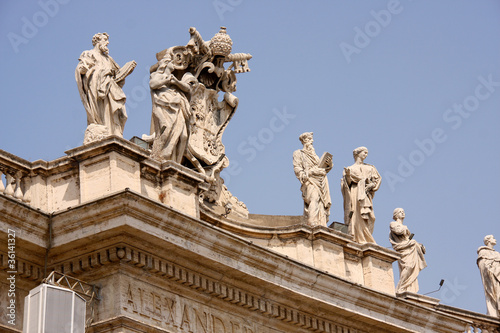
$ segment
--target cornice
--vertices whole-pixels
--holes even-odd
[[[76,274],[113,261],[118,261],[136,266],[161,275],[167,275],[187,285],[200,280],[199,273],[179,266],[158,255],[149,254],[133,245],[134,242],[142,243],[147,236],[155,242],[161,241],[167,248],[173,248],[196,261],[241,277],[260,285],[265,290],[282,289],[302,302],[315,300],[319,308],[323,308],[325,314],[335,313],[341,316],[354,316],[363,323],[385,328],[389,333],[396,327],[398,332],[419,332],[420,327],[428,327],[431,331],[452,332],[451,327],[463,329],[461,321],[438,313],[434,311],[354,283],[318,270],[312,267],[256,245],[244,238],[228,231],[216,225],[190,217],[131,191],[124,191],[82,206],[54,215],[55,232],[57,223],[63,228],[75,228],[78,223],[83,227],[97,215],[104,221],[112,214],[119,215],[122,222],[121,226],[109,224],[110,230],[120,228],[120,232],[127,234],[129,244],[122,248],[111,248],[72,260],[68,259],[56,265],[63,265],[65,273]],[[210,288],[228,290],[220,286],[221,282],[215,287],[211,287],[211,279],[206,291],[213,292]],[[409,310],[413,320],[408,324]],[[226,297],[226,291],[222,292],[221,297]],[[102,227],[100,232],[107,232]],[[196,289],[201,288],[197,282]],[[126,219],[134,217],[134,221]],[[58,251],[56,245],[53,251]],[[244,303],[248,306],[257,306]]]

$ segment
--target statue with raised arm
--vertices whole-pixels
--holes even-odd
[[[301,184],[302,195],[304,202],[304,216],[307,223],[312,226],[320,225],[326,227],[330,213],[331,200],[330,196],[328,180],[326,175],[333,168],[332,157],[330,153],[324,153],[321,159],[316,155],[313,145],[313,132],[307,132],[300,135],[299,139],[303,145],[303,149],[297,150],[293,153],[293,165],[295,174]]]
[[[152,148],[152,157],[162,161],[167,160],[172,160],[180,164],[187,152],[186,150],[190,131],[193,120],[192,112],[189,99],[191,95],[192,86],[197,82],[192,74],[186,71],[190,55],[184,46],[169,48],[165,53],[164,57],[159,61],[158,66],[155,71],[151,73],[150,82],[153,109],[152,112],[152,130],[155,135]]]
[[[353,152],[355,163],[348,167],[344,168],[341,186],[344,202],[344,222],[348,227],[349,233],[354,236],[354,241],[361,243],[376,243],[372,235],[374,229],[375,217],[373,207],[373,199],[375,192],[379,189],[381,182],[381,176],[373,165],[363,163],[369,153],[367,147],[358,147]]]
[[[495,317],[500,317],[500,253],[494,250],[493,248],[496,244],[496,240],[493,235],[487,235],[484,239],[484,246],[481,246],[478,250],[478,255],[477,264],[482,278],[486,301],[488,315]]]
[[[156,62],[150,69],[150,84],[152,100],[152,117],[149,135],[143,135],[143,139],[152,144],[151,157],[161,162],[170,160],[197,171],[210,183],[209,190],[203,193],[205,202],[224,207],[229,203],[238,202],[233,207],[233,213],[248,217],[248,211],[242,202],[237,201],[223,185],[223,180],[220,175],[221,171],[229,165],[229,160],[225,154],[225,147],[222,141],[222,136],[238,105],[238,98],[233,94],[236,90],[236,74],[250,71],[247,63],[253,56],[245,53],[231,53],[233,43],[224,26],[207,42],[196,29],[192,26],[189,30],[190,39],[185,46],[173,46],[156,53]]]
[[[421,244],[415,241],[407,226],[403,224],[405,213],[402,208],[396,208],[393,213],[393,220],[390,224],[390,232],[389,239],[394,250],[401,254],[401,259],[398,260],[399,271],[400,275],[398,284],[396,288],[396,293],[402,293],[406,291],[416,293],[419,289],[417,278],[421,270],[427,266],[424,256],[425,252],[425,247]]]
[[[108,54],[109,35],[106,33],[96,33],[92,39],[93,49],[85,51],[80,55],[78,64],[75,71],[75,77],[78,87],[81,99],[87,114],[87,128],[85,135],[84,144],[101,139],[110,135],[116,135],[122,137],[125,123],[127,119],[127,115],[125,107],[126,97],[122,89],[125,82],[125,78],[133,71],[136,65],[135,61],[130,61],[121,68],[118,65]]]

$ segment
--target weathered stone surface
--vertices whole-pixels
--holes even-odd
[[[301,184],[302,195],[304,202],[304,220],[311,226],[321,225],[326,227],[330,213],[331,201],[328,180],[326,174],[332,169],[333,165],[330,154],[325,153],[321,160],[316,154],[313,145],[313,132],[307,132],[300,135],[299,139],[303,145],[303,149],[297,150],[293,153],[293,162],[294,172]]]
[[[399,272],[399,281],[395,291],[398,293],[408,292],[417,293],[419,289],[417,279],[419,272],[427,266],[424,256],[425,252],[425,247],[414,239],[407,226],[403,225],[405,214],[404,210],[401,208],[396,208],[393,213],[393,222],[390,222],[390,232],[389,239],[393,247],[402,257],[398,260]]]
[[[172,46],[156,54],[157,63],[151,67],[150,85],[152,100],[152,115],[150,135],[143,135],[143,139],[151,143],[151,157],[161,162],[172,161],[193,168],[212,184],[203,195],[204,200],[218,207],[232,206],[235,212],[244,217],[248,216],[248,208],[227,190],[219,173],[229,165],[229,160],[225,154],[225,147],[222,141],[222,136],[238,105],[238,98],[233,94],[236,90],[236,74],[250,71],[248,63],[252,56],[244,53],[231,53],[233,43],[224,26],[210,41],[204,41],[196,28],[190,28],[190,40],[186,46]],[[231,64],[226,68],[227,63]]]
[[[494,250],[493,248],[496,244],[496,240],[491,234],[484,237],[484,245],[478,249],[478,255],[477,264],[480,271],[485,293],[486,302],[488,315],[495,317],[500,318],[500,253]]]
[[[98,33],[92,37],[93,50],[84,51],[80,56],[78,64],[75,71],[75,77],[82,102],[85,108],[87,115],[87,128],[85,133],[84,144],[100,140],[110,135],[123,136],[124,127],[127,117],[125,106],[126,97],[122,90],[126,78],[134,69],[136,65],[135,61],[131,61],[121,68],[118,65],[108,54],[109,35],[106,33]]]
[[[358,147],[353,151],[353,155],[355,162],[352,166],[344,168],[341,186],[344,202],[344,223],[349,227],[349,233],[353,235],[356,242],[361,243],[376,243],[372,235],[373,233],[375,218],[373,206],[373,199],[375,192],[379,189],[381,182],[381,176],[373,165],[366,164],[364,161],[368,154],[368,149],[365,147]]]
[[[102,287],[102,299],[97,305],[91,332],[105,332],[111,329],[124,331],[160,329],[173,332],[183,332],[190,329],[211,332],[230,332],[234,328],[235,332],[328,332],[351,329],[361,332],[419,332],[420,327],[428,327],[427,331],[456,332],[462,328],[463,322],[430,309],[397,305],[402,301],[386,293],[381,293],[324,271],[251,243],[248,237],[239,236],[211,223],[205,215],[205,222],[170,208],[155,200],[147,199],[143,195],[126,190],[57,213],[52,215],[52,243],[48,259],[48,271],[54,269]],[[358,252],[361,259],[370,256],[386,261],[392,251],[385,253],[379,248],[361,248],[348,237],[319,227],[311,239],[318,245],[313,256],[320,262],[331,253],[339,258],[341,245],[332,245],[332,237],[337,237],[340,244],[348,243],[353,252]],[[21,230],[31,228],[21,221],[11,220],[11,227]],[[40,255],[37,260],[43,265],[44,248],[34,248]],[[28,206],[21,206],[21,212],[35,211]],[[412,323],[406,322],[407,311],[411,311]],[[11,202],[0,196],[0,204],[7,205]],[[32,256],[31,252],[20,254],[20,259]],[[325,251],[324,247],[332,248],[339,251]],[[302,243],[306,246],[309,237],[305,237]],[[39,212],[42,219],[49,217]]]

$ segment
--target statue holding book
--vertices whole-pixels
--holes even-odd
[[[299,139],[303,145],[303,149],[296,150],[293,154],[293,161],[294,171],[301,184],[302,195],[304,202],[304,216],[307,223],[312,226],[320,225],[326,227],[330,213],[331,200],[327,176],[325,175],[333,168],[332,155],[326,152],[320,158],[317,156],[313,146],[313,132],[307,132],[300,135]]]
[[[85,51],[80,55],[78,64],[75,71],[75,77],[78,87],[81,99],[87,114],[87,128],[84,141],[85,144],[98,140],[110,135],[116,135],[122,138],[125,123],[127,119],[127,115],[125,107],[126,97],[122,89],[125,82],[125,78],[133,71],[136,66],[136,61],[131,61],[120,68],[118,64],[108,54],[109,35],[106,33],[97,33],[92,39],[93,49]]]

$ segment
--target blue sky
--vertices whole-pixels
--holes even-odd
[[[93,1],[59,0],[19,1],[8,0],[0,2],[0,107],[1,113],[0,148],[28,160],[51,160],[64,155],[64,151],[82,145],[86,116],[74,79],[74,70],[81,52],[92,48],[91,39],[97,31],[110,34],[110,55],[121,65],[132,59],[139,63],[125,83],[128,118],[124,133],[126,139],[150,132],[151,102],[148,85],[149,67],[156,62],[155,54],[167,47],[186,44],[189,39],[188,28],[194,25],[207,41],[224,25],[233,40],[233,52],[251,53],[250,73],[238,74],[239,107],[222,137],[231,165],[224,173],[229,190],[247,205],[251,213],[281,215],[301,215],[303,206],[299,183],[293,174],[292,153],[301,146],[297,136],[306,131],[314,132],[316,152],[329,151],[333,156],[334,167],[328,176],[333,203],[330,221],[341,221],[343,217],[340,183],[343,167],[353,164],[352,150],[359,146],[369,147],[368,163],[375,165],[384,180],[374,199],[376,219],[374,237],[378,244],[389,248],[388,234],[394,208],[403,207],[406,212],[405,224],[426,247],[428,267],[420,273],[419,281],[421,294],[436,290],[441,279],[446,281],[441,291],[430,295],[441,299],[442,303],[482,313],[486,312],[482,283],[476,264],[477,250],[486,234],[500,235],[499,203],[500,199],[499,151],[500,95],[500,2],[491,0],[475,1],[456,0],[326,1],[259,1],[237,0],[193,1]]]

